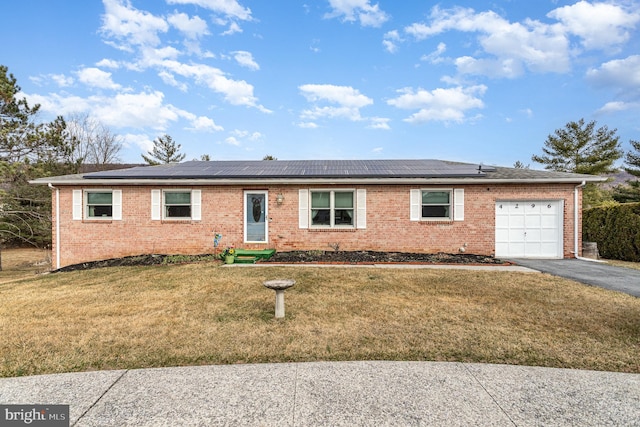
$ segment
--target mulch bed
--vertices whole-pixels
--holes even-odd
[[[504,265],[509,263],[499,259],[489,256],[469,254],[457,254],[437,253],[433,254],[419,253],[360,251],[292,251],[290,252],[278,252],[268,260],[260,260],[259,263],[288,264],[307,264],[311,263],[326,264],[371,264],[394,263],[419,264],[423,263],[440,264],[479,264]],[[117,258],[76,264],[63,267],[54,272],[64,272],[109,267],[134,266],[146,266],[168,264],[195,262],[212,261],[212,254],[207,254],[188,256],[153,254]]]
[[[504,261],[490,256],[470,254],[460,254],[438,253],[433,254],[421,253],[389,252],[365,251],[293,251],[291,252],[277,252],[271,259],[259,262],[270,263],[324,263],[347,264],[369,264],[392,263],[415,263],[450,264],[485,264],[500,265],[509,264]]]

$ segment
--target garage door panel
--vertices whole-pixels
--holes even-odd
[[[517,214],[518,215],[513,215],[509,217],[509,226],[511,229],[518,228],[524,228],[525,226],[525,217],[526,216]]]
[[[534,228],[540,228],[541,226],[541,217],[537,214],[530,214],[532,215],[527,215],[525,219],[525,225],[527,229]]]
[[[526,234],[526,242],[530,244],[533,244],[542,240],[542,230],[538,229],[527,229]]]
[[[557,216],[556,216],[545,215],[541,217],[541,226],[544,228],[556,228],[557,230],[558,224],[558,220]]]
[[[505,257],[561,258],[562,254],[562,201],[516,201],[496,201],[496,256]]]

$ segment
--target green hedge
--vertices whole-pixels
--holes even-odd
[[[599,253],[604,258],[636,262],[640,262],[640,202],[586,209],[583,214],[583,241],[592,241],[597,243]]]

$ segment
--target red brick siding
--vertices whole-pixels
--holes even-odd
[[[365,250],[432,252],[457,252],[464,244],[468,253],[493,255],[495,248],[495,201],[500,200],[564,200],[564,257],[573,257],[574,184],[550,184],[546,185],[492,185],[434,186],[434,188],[464,188],[464,221],[436,222],[410,221],[410,189],[426,187],[404,185],[358,186],[342,186],[334,188],[366,189],[367,229],[327,230],[299,229],[298,189],[329,188],[325,186],[276,186],[268,187],[212,186],[192,187],[202,190],[202,219],[198,221],[151,221],[151,190],[160,187],[142,186],[105,187],[122,190],[122,221],[72,220],[72,190],[82,187],[60,187],[60,265],[64,266],[81,262],[148,253],[179,254],[212,253],[214,232],[223,234],[221,246],[231,245],[248,248],[275,248],[280,251],[295,250],[326,250],[337,243],[341,250]],[[269,242],[264,244],[244,244],[243,209],[244,190],[268,190]],[[276,197],[280,192],[284,197],[284,204],[276,204]],[[58,243],[55,239],[55,199],[54,195],[54,249]],[[188,188],[182,186],[164,188]]]

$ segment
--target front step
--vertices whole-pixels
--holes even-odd
[[[253,256],[243,256],[235,255],[234,258],[234,263],[243,264],[255,264],[259,257]]]
[[[253,257],[257,259],[268,259],[272,257],[276,253],[276,249],[266,249],[262,250],[254,249],[236,249],[235,252],[236,260],[239,257]]]

